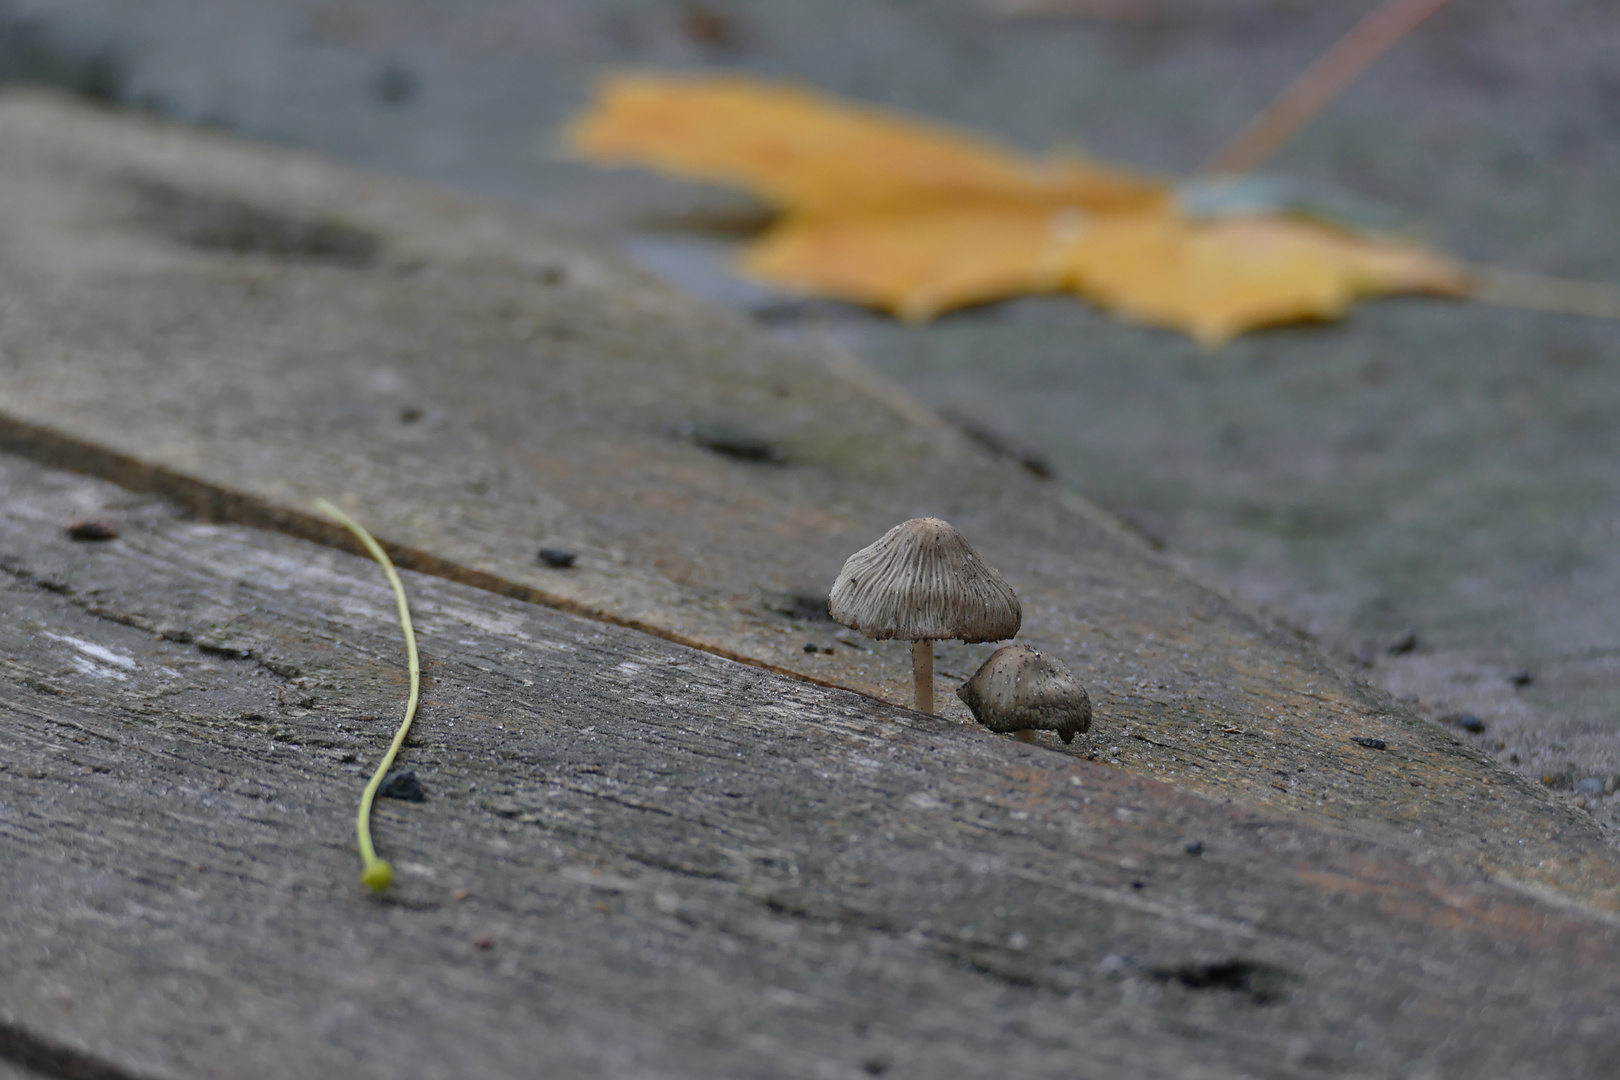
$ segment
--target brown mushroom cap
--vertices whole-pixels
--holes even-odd
[[[1011,587],[948,522],[935,518],[917,518],[901,523],[871,545],[849,557],[829,593],[829,613],[834,620],[875,639],[993,641],[1014,637],[1021,624],[1021,606]]]
[[[1093,710],[1088,694],[1074,675],[1061,663],[1026,644],[1016,644],[998,649],[956,693],[981,724],[998,733],[1040,728],[1057,732],[1066,744],[1072,741],[1075,734],[1089,731]]]

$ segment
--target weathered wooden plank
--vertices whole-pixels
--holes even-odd
[[[0,1080],[39,1080],[41,1073],[0,1056]]]
[[[1155,780],[726,660],[653,637],[408,573],[429,678],[424,710],[403,764],[419,771],[427,801],[379,804],[378,841],[399,875],[380,903],[358,885],[350,816],[365,770],[395,721],[405,681],[388,590],[368,561],[284,536],[184,519],[161,500],[0,457],[0,853],[0,1047],[108,1077],[927,1076],[1605,1075],[1620,1039],[1608,1016],[1620,979],[1620,922],[1494,881],[1475,869],[1190,794]],[[75,544],[61,525],[89,514],[116,526],[117,540]]]
[[[405,564],[513,596],[591,614],[752,662],[901,702],[909,674],[904,644],[870,644],[791,614],[823,591],[843,558],[899,519],[930,512],[953,519],[1015,586],[1026,604],[1025,638],[1080,671],[1098,704],[1098,724],[1073,752],[1116,757],[1123,767],[1364,836],[1418,835],[1423,848],[1620,908],[1620,870],[1590,818],[1502,775],[1492,762],[1104,526],[1098,516],[1013,467],[987,460],[927,417],[662,287],[547,225],[439,195],[359,177],[294,155],[25,96],[0,107],[0,441],[15,450],[174,495],[205,514],[341,541],[303,508],[316,493],[344,502],[393,545]],[[939,665],[946,678],[964,678],[990,647],[946,647]],[[575,569],[552,570],[534,559],[541,543],[577,549]],[[965,719],[947,692],[946,716]],[[1351,740],[1384,739],[1384,752]]]

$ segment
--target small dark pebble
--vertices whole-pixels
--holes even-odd
[[[400,413],[400,421],[407,424],[419,421],[423,418],[423,412],[420,408],[414,407],[404,407]]]
[[[539,559],[547,565],[554,568],[565,569],[573,567],[578,554],[572,550],[556,548],[541,548],[538,553]]]
[[[414,770],[398,770],[386,774],[377,794],[383,797],[415,802],[424,801],[425,795]]]
[[[119,534],[116,528],[111,524],[101,520],[87,519],[73,522],[67,526],[66,532],[70,539],[81,542],[105,541],[117,538]]]
[[[1534,680],[1533,674],[1525,669],[1508,675],[1508,682],[1516,688],[1522,688],[1532,684]]]
[[[1145,883],[1141,881],[1131,881],[1131,887],[1135,890],[1141,890],[1145,888]]]
[[[869,1076],[879,1077],[885,1074],[889,1066],[886,1060],[879,1058],[873,1058],[864,1062],[862,1068]]]
[[[1351,737],[1351,741],[1366,747],[1377,750],[1383,750],[1387,749],[1387,743],[1383,740],[1378,738],[1362,736]]]
[[[1205,850],[1205,845],[1200,841],[1193,841],[1185,845],[1185,852],[1191,856],[1200,856]]]
[[[1453,721],[1456,727],[1473,734],[1479,734],[1485,732],[1487,725],[1481,720],[1472,714],[1462,714]]]
[[[820,647],[815,642],[807,642],[803,647],[803,651],[808,654],[816,653],[820,651]]]
[[[1416,650],[1418,646],[1418,639],[1415,631],[1407,630],[1387,646],[1386,650],[1389,655],[1403,655],[1408,654]]]

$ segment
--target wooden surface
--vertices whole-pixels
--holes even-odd
[[[1591,818],[1537,790],[1283,633],[1177,573],[1078,500],[980,452],[846,362],[832,370],[650,280],[552,227],[445,196],[355,176],[303,157],[22,95],[0,100],[0,445],[174,497],[205,515],[346,543],[305,507],[322,494],[364,519],[406,565],[503,594],[580,612],[756,664],[903,703],[910,698],[906,645],[874,642],[803,617],[847,556],[901,519],[933,513],[953,521],[1017,589],[1026,610],[1022,639],[1057,656],[1081,676],[1098,707],[1093,732],[1070,748],[1042,735],[1046,750],[1104,758],[1196,791],[1376,838],[1408,833],[1428,850],[1620,909],[1620,868]],[[943,715],[968,722],[951,689],[996,646],[945,645],[937,662]],[[577,549],[577,567],[558,572],[535,559],[540,545]],[[336,245],[300,237],[368,237]]]
[[[1602,1076],[1614,1058],[1620,867],[1595,824],[1141,548],[1085,503],[979,452],[845,357],[801,355],[656,284],[553,228],[443,196],[380,183],[276,151],[22,96],[0,99],[0,446],[0,663],[0,1067],[87,1077],[526,1076]],[[940,718],[910,712],[906,643],[868,643],[810,615],[844,558],[899,520],[932,512],[954,521],[1020,592],[1027,640],[1073,667],[1098,705],[1090,736],[1026,746],[971,725],[948,690],[996,646],[941,648]],[[353,804],[404,700],[404,664],[382,575],[306,507],[319,494],[360,515],[408,565],[429,680],[419,729],[405,751],[429,798],[380,804],[376,833],[398,881],[381,902],[358,886]],[[105,519],[118,539],[74,543],[65,525]],[[579,551],[574,570],[546,568],[538,546]]]
[[[0,459],[1,518],[0,741],[0,1048],[40,1068],[62,1061],[96,1077],[832,1076],[1386,1076],[1601,1076],[1620,1045],[1609,1011],[1620,984],[1620,922],[1492,882],[1477,870],[1196,796],[1147,778],[751,667],[645,635],[407,572],[430,679],[423,712],[402,764],[418,771],[426,802],[379,801],[376,833],[398,883],[379,901],[358,884],[351,815],[366,769],[397,719],[405,678],[387,585],[367,560],[283,536],[186,520],[161,501],[13,459]],[[75,544],[61,523],[89,513],[116,525],[118,540]]]

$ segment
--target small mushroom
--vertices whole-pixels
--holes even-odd
[[[1062,663],[1024,643],[999,648],[956,693],[981,724],[996,732],[1011,733],[1030,742],[1025,733],[1036,729],[1055,730],[1066,744],[1072,742],[1075,734],[1089,731],[1093,710],[1089,696],[1076,677]]]
[[[933,640],[998,641],[1013,637],[1021,626],[1021,607],[1011,587],[948,522],[935,518],[918,518],[901,523],[871,545],[850,556],[829,593],[828,610],[834,620],[871,638],[911,640],[917,710],[933,712]]]

